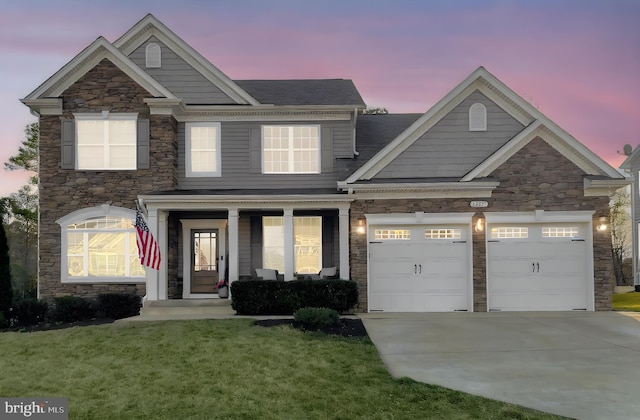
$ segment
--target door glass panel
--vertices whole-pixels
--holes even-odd
[[[217,271],[216,262],[217,251],[216,247],[216,243],[217,232],[197,232],[193,232],[194,267],[194,271]]]
[[[524,239],[528,238],[528,227],[521,227],[508,226],[504,227],[491,227],[491,239]]]

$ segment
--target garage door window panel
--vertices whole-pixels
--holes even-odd
[[[411,231],[408,229],[375,229],[374,236],[376,240],[411,240]]]
[[[424,234],[425,239],[461,239],[462,233],[461,229],[437,228],[433,229],[425,229]]]
[[[491,239],[527,239],[529,236],[529,231],[527,227],[511,226],[504,226],[500,227],[491,227]]]
[[[579,231],[578,227],[574,226],[571,227],[557,226],[542,227],[542,238],[577,238],[579,235]]]

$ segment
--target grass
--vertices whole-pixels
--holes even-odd
[[[70,418],[77,419],[216,419],[483,419],[543,419],[556,417],[525,408],[405,379],[396,380],[390,377],[370,340],[329,337],[314,333],[304,333],[285,326],[268,328],[253,326],[250,319],[202,320],[100,325],[30,333],[9,332],[0,334],[0,395],[4,397],[67,397],[70,403]]]
[[[613,310],[618,311],[627,311],[640,312],[640,293],[634,292],[633,293],[615,294],[613,296]]]

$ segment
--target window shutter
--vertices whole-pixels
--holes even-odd
[[[334,167],[335,159],[333,153],[333,144],[332,127],[321,127],[321,173],[329,173],[334,171]]]
[[[75,120],[69,119],[61,119],[61,169],[75,169]]]
[[[250,173],[262,173],[262,151],[261,132],[261,128],[252,128],[250,135]]]
[[[137,124],[137,169],[149,169],[149,119],[138,119]]]
[[[263,233],[262,216],[250,216],[250,241],[251,245],[250,250],[250,263],[252,270],[256,268],[263,268]]]

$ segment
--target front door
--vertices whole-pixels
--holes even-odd
[[[191,232],[191,287],[191,293],[215,293],[218,280],[218,229],[192,229]]]

